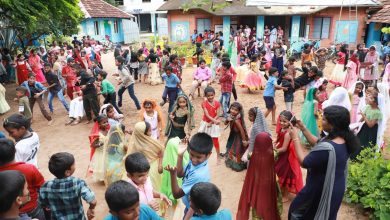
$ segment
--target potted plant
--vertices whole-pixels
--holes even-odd
[[[186,50],[187,48],[183,46],[178,46],[176,50],[176,53],[182,66],[186,65],[185,64],[186,56]]]

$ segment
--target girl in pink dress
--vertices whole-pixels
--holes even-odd
[[[379,76],[378,65],[379,57],[377,52],[375,46],[371,46],[369,49],[369,51],[366,55],[364,62],[366,64],[363,79],[365,84],[367,85],[372,82],[377,80]]]
[[[30,55],[28,61],[32,70],[34,73],[37,81],[41,83],[45,83],[46,81],[46,80],[43,74],[42,69],[43,68],[41,64],[41,60],[39,56],[33,48],[30,52]]]
[[[337,62],[332,72],[331,78],[330,79],[335,82],[338,83],[342,84],[344,81],[345,76],[347,67],[348,55],[347,44],[346,46],[345,44],[340,47],[340,51],[337,54]]]
[[[356,81],[358,77],[360,63],[358,57],[356,53],[354,53],[348,62],[347,67],[347,73],[344,82],[342,86],[348,90]]]
[[[352,107],[350,117],[351,117],[350,122],[352,124],[356,123],[359,121],[358,118],[359,113],[362,109],[359,109],[359,105],[360,107],[365,106],[360,102],[364,102],[365,97],[364,93],[365,87],[364,83],[360,81],[356,81],[349,90],[349,92],[351,97],[351,101]]]
[[[251,93],[253,91],[259,90],[263,88],[262,83],[262,79],[260,75],[259,69],[257,63],[252,61],[250,64],[250,69],[248,74],[246,75],[243,86],[244,87],[248,88],[249,93]]]

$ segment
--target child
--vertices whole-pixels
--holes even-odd
[[[352,85],[356,82],[358,78],[361,78],[358,76],[360,67],[359,69],[360,64],[358,56],[355,52],[351,57],[347,64],[347,70],[345,78],[343,83],[342,86],[348,90],[349,90]]]
[[[294,80],[291,79],[291,74],[290,76],[289,72],[284,70],[281,75],[282,77],[281,86],[285,88],[287,88],[287,90],[284,90],[284,99],[286,107],[286,110],[291,111],[292,111],[294,99],[294,91],[295,93],[294,84]]]
[[[69,111],[69,106],[63,95],[62,87],[59,80],[57,74],[53,73],[52,68],[50,63],[45,63],[44,66],[44,75],[46,79],[48,86],[48,93],[49,91],[48,98],[48,103],[50,112],[53,113],[54,109],[52,103],[54,96],[57,96],[65,108],[68,113]]]
[[[225,209],[218,211],[218,209],[221,203],[221,192],[215,184],[209,183],[200,182],[195,184],[191,189],[190,194],[190,205],[191,207],[197,215],[197,217],[190,218],[193,220],[210,219],[215,219],[232,220],[231,214],[229,210]]]
[[[161,133],[164,126],[163,120],[163,116],[161,112],[161,110],[157,104],[155,100],[145,99],[142,104],[142,108],[140,114],[140,119],[143,121],[148,122],[151,126],[151,135],[153,139],[159,140],[161,136],[162,137]]]
[[[317,136],[319,135],[316,118],[315,114],[316,115],[317,114],[318,106],[317,101],[315,101],[315,97],[317,92],[317,88],[311,88],[308,93],[304,102],[301,113],[302,122],[310,132],[312,135]],[[306,145],[309,144],[302,132],[300,132],[299,134],[302,143]]]
[[[352,107],[350,117],[351,115],[351,119],[350,123],[353,124],[358,122],[358,116],[360,112],[363,109],[359,109],[361,106],[365,101],[365,92],[364,94],[365,87],[364,83],[360,81],[357,81],[354,86],[350,88],[349,93],[350,91],[351,101]]]
[[[2,202],[0,208],[0,219],[30,220],[31,218],[24,213],[20,213],[20,207],[28,203],[30,197],[28,189],[28,183],[27,183],[24,175],[18,171],[14,170],[10,170],[6,171],[0,172],[0,185],[2,192],[0,195],[0,201]]]
[[[289,191],[290,192],[296,194],[303,188],[303,184],[302,175],[299,162],[295,153],[294,143],[291,138],[289,133],[290,121],[294,126],[296,122],[295,117],[290,111],[286,110],[281,112],[279,117],[280,129],[277,128],[277,137],[275,149],[277,156],[277,160],[275,164],[275,171],[278,176],[279,184],[282,191],[283,197],[283,202],[289,201],[287,197]]]
[[[116,124],[120,124],[123,120],[124,116],[123,114],[119,114],[114,107],[110,104],[104,104],[101,108],[99,112],[99,114],[103,114],[107,116],[109,125],[112,127],[118,125]]]
[[[92,219],[95,215],[95,209],[97,202],[94,194],[83,180],[72,176],[75,170],[75,160],[72,154],[64,152],[60,152],[52,155],[50,158],[48,167],[50,172],[56,177],[54,180],[47,181],[40,189],[39,194],[39,201],[43,208],[50,209],[52,218],[56,219],[79,220],[86,220],[82,203],[81,198],[90,204],[87,213],[88,219]]]
[[[16,65],[17,75],[18,84],[20,85],[28,79],[28,76],[30,70],[31,72],[31,68],[29,64],[25,59],[24,55],[22,54],[18,54],[17,57]]]
[[[256,135],[254,145],[253,151],[245,178],[240,197],[236,219],[238,220],[259,219],[280,220],[280,216],[278,210],[278,197],[276,177],[274,166],[274,156],[271,136],[267,132],[262,132]]]
[[[125,164],[128,180],[137,190],[139,194],[140,203],[144,204],[149,206],[156,211],[159,211],[160,205],[156,199],[159,199],[165,203],[170,206],[172,205],[171,201],[163,194],[153,189],[152,183],[149,174],[150,166],[148,161],[142,153],[138,152],[128,155],[125,160]]]
[[[73,126],[79,124],[84,116],[85,116],[82,93],[79,85],[75,85],[72,89],[73,93],[72,97],[75,97],[71,100],[70,104],[69,117],[69,121],[64,125],[71,125]]]
[[[0,115],[3,114],[4,114],[10,110],[10,107],[7,102],[5,98],[6,89],[4,87],[0,82]]]
[[[137,82],[138,79],[138,72],[139,64],[137,56],[137,54],[133,52],[131,52],[130,59],[130,66],[129,64],[130,70],[129,68],[130,73]]]
[[[141,82],[141,78],[143,74],[143,82],[146,83],[146,79],[148,78],[148,67],[146,61],[146,57],[149,55],[148,52],[146,54],[144,49],[149,50],[145,46],[143,50],[141,47],[138,51],[137,54],[137,56],[139,64],[138,72],[139,76],[139,82]]]
[[[106,71],[99,71],[98,74],[97,79],[100,83],[101,81],[101,92],[100,92],[105,98],[103,102],[105,104],[109,103],[116,109],[119,114],[123,114],[122,113],[116,103],[116,93],[115,88],[112,84],[111,82],[110,82],[106,79],[108,74],[107,73]]]
[[[202,59],[199,62],[199,67],[198,67],[193,75],[194,80],[193,80],[189,96],[193,99],[194,99],[194,93],[196,89],[197,88],[201,87],[203,91],[208,85],[209,85],[212,78],[212,73],[209,67],[206,66],[206,61]],[[200,95],[198,92],[198,96],[200,96]]]
[[[16,151],[14,142],[12,140],[4,138],[0,138],[0,173],[9,170],[15,170],[21,172],[25,177],[28,186],[28,190],[30,194],[31,199],[18,209],[19,211],[28,215],[33,218],[36,218],[40,220],[44,220],[45,218],[44,213],[41,206],[38,205],[38,196],[39,188],[44,184],[44,178],[37,168],[33,165],[15,161],[15,155]],[[5,198],[0,198],[1,202],[6,201]],[[1,187],[2,190],[6,191],[5,187]],[[1,213],[0,216],[1,219]]]
[[[313,61],[313,57],[311,52],[310,49],[304,49],[301,56],[301,66],[303,67],[305,62],[309,62]]]
[[[4,120],[3,125],[4,129],[9,133],[11,137],[15,139],[16,143],[15,148],[16,148],[15,161],[18,162],[23,162],[34,165],[38,168],[37,156],[40,145],[38,134],[34,132],[30,132],[30,121],[22,115],[18,114],[13,114]]]
[[[269,78],[266,85],[263,95],[267,110],[265,114],[266,119],[268,115],[272,112],[272,124],[276,126],[275,112],[276,114],[276,107],[274,99],[275,95],[275,90],[283,89],[281,90],[286,91],[289,89],[276,84],[278,83],[277,82],[279,73],[277,69],[273,67],[269,69]]]
[[[186,207],[184,213],[185,211],[185,217],[191,217],[194,213],[190,206],[190,201],[189,197],[191,188],[198,182],[210,182],[210,176],[208,164],[208,160],[211,154],[213,146],[212,138],[208,134],[204,133],[196,133],[191,139],[188,144],[188,150],[190,155],[196,155],[196,157],[192,156],[190,158],[190,162],[183,168],[183,155],[187,150],[187,146],[184,144],[180,145],[178,151],[178,157],[176,167],[168,165],[164,168],[170,172],[171,178],[171,185],[173,197],[176,199],[181,198]],[[183,185],[179,188],[176,177],[183,178]]]
[[[174,104],[173,109],[169,114],[169,118],[165,132],[165,134],[169,139],[174,137],[178,137],[183,140],[184,138],[189,139],[192,130],[195,126],[194,115],[194,109],[189,99],[185,94],[180,94]],[[187,123],[187,131],[184,130]]]
[[[254,91],[258,90],[263,89],[263,81],[260,75],[259,69],[257,64],[256,60],[253,60],[250,64],[250,68],[249,72],[246,76],[244,81],[244,85],[243,86],[248,88],[248,92],[251,93]]]
[[[241,160],[242,156],[245,152],[249,144],[249,140],[248,135],[246,129],[244,118],[243,108],[241,104],[237,102],[233,102],[229,109],[229,115],[224,124],[229,124],[230,129],[230,133],[226,145],[226,149],[227,153],[225,161],[226,166],[229,167],[235,171],[239,172],[246,169],[246,163]]]
[[[93,176],[94,181],[104,181],[104,153],[105,149],[103,147],[106,141],[106,137],[111,126],[108,124],[108,120],[107,116],[103,115],[98,115],[100,116],[96,117],[94,125],[89,136],[90,146],[91,151],[90,156],[91,166],[89,171],[91,171]]]
[[[161,63],[160,70],[160,75],[164,72],[164,68],[168,65],[169,65],[169,54],[168,50],[164,49],[163,51],[163,55],[161,60],[160,63]]]
[[[25,116],[25,118],[29,120],[31,123],[32,119],[32,114],[28,97],[26,96],[27,90],[25,87],[20,86],[16,88],[16,93],[17,99],[19,103],[19,113]]]
[[[325,65],[326,67],[326,62],[328,58],[327,53],[328,52],[327,48],[319,48],[318,50],[314,52],[315,57],[315,61],[319,70],[324,71]]]
[[[318,88],[318,93],[319,91],[318,98],[318,109],[322,111],[323,109],[322,105],[328,98],[327,88],[328,82],[326,79],[323,79]]]
[[[103,219],[106,220],[136,220],[141,219],[160,220],[161,218],[148,206],[144,204],[140,204],[139,199],[139,194],[136,188],[131,184],[123,180],[119,180],[119,181],[112,183],[107,189],[105,193],[105,199],[109,208],[110,214]]]
[[[219,128],[220,121],[219,117],[221,109],[221,105],[218,101],[214,100],[215,94],[215,90],[211,87],[207,87],[204,91],[204,95],[207,99],[202,102],[202,107],[204,115],[200,124],[198,132],[203,132],[209,134],[212,138],[214,147],[215,147],[217,154],[217,158],[218,164],[220,161],[220,147],[219,143],[220,131],[220,126]]]
[[[296,59],[294,57],[290,57],[288,60],[288,62],[284,65],[287,69],[289,75],[293,78],[297,77],[296,76],[296,71],[294,63],[296,62]]]
[[[159,57],[155,52],[153,48],[150,49],[150,54],[146,58],[146,62],[150,63],[149,64],[150,73],[149,74],[149,83],[152,85],[157,85],[161,83],[162,83],[160,75],[158,68],[158,63],[160,59]]]
[[[180,80],[181,82],[182,80],[182,68],[179,62],[179,59],[177,55],[176,54],[172,54],[171,56],[170,54],[169,61],[169,65],[172,69],[172,71]]]
[[[216,71],[220,64],[221,64],[222,54],[221,52],[216,52],[218,53],[213,54],[213,58],[212,63],[210,69],[211,67],[212,74],[211,79],[213,83],[216,77]]]
[[[223,114],[224,117],[227,118],[229,106],[230,106],[230,99],[232,91],[233,85],[233,80],[231,72],[230,74],[230,69],[231,65],[229,61],[226,61],[222,63],[221,74],[219,81],[221,85],[221,96],[219,101],[222,106]]]
[[[162,106],[166,103],[167,95],[169,100],[169,105],[168,112],[171,112],[173,107],[173,103],[174,103],[177,97],[178,93],[178,87],[180,87],[180,80],[176,74],[172,73],[173,70],[171,66],[169,66],[165,67],[165,73],[161,76],[165,83],[165,88],[163,92],[162,98],[163,100],[160,104],[160,106]]]
[[[344,82],[347,66],[348,61],[349,59],[349,55],[347,47],[347,45],[345,44],[340,47],[340,51],[337,54],[337,62],[332,72],[331,78],[330,79],[335,82],[338,83],[342,84]]]

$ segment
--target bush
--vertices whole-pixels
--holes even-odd
[[[371,218],[378,219],[390,219],[390,165],[389,161],[384,159],[381,154],[376,152],[372,148],[363,149],[358,157],[358,161],[349,163],[347,186],[347,190],[345,196],[345,200],[349,203],[359,203],[365,208],[367,208],[373,211]]]

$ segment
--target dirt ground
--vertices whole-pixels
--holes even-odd
[[[32,127],[39,135],[41,143],[38,155],[38,161],[40,170],[47,180],[55,178],[49,171],[47,167],[49,158],[53,153],[64,151],[71,153],[76,157],[76,170],[74,176],[85,179],[96,195],[98,203],[96,210],[96,219],[101,220],[108,213],[108,209],[104,199],[104,195],[105,189],[104,185],[93,182],[92,178],[86,178],[86,173],[89,162],[89,146],[88,135],[93,125],[86,125],[82,123],[76,126],[66,126],[64,125],[68,119],[65,110],[57,98],[54,103],[55,109],[53,126],[47,126],[47,122],[41,114],[36,104],[34,111],[34,117]],[[227,208],[231,210],[234,217],[236,212],[243,182],[245,177],[245,171],[238,173],[226,168],[223,164],[217,165],[215,153],[210,158],[209,165],[211,172],[212,182],[216,184],[222,192],[222,201],[221,208]],[[265,111],[265,104],[262,97],[262,91],[250,94],[249,95],[246,89],[237,88],[238,94],[238,100],[244,107],[246,114],[250,107],[258,106]],[[153,86],[137,83],[135,87],[136,94],[140,102],[146,98],[153,98],[160,101],[164,85]],[[124,104],[122,108],[124,112],[125,116],[124,124],[128,127],[132,127],[138,120],[138,112],[129,96],[125,92],[124,97]],[[369,219],[363,215],[361,210],[343,203],[338,215],[338,219]],[[17,112],[17,104],[11,100],[14,98],[15,85],[7,85],[7,101],[12,107],[11,111],[0,117],[3,118],[13,113]],[[116,72],[113,55],[113,53],[103,55],[103,65],[105,70],[111,74]],[[189,91],[194,68],[190,67],[184,69],[182,86],[187,94]],[[295,95],[294,111],[299,117],[303,100],[302,91],[298,91]],[[193,102],[196,109],[195,118],[197,126],[198,126],[202,116],[202,112],[200,105],[202,98],[196,98]],[[277,114],[284,109],[283,93],[280,91],[276,91]],[[222,151],[224,150],[229,130],[223,130],[220,140]],[[284,204],[282,219],[287,219],[287,214],[290,201]],[[329,76],[332,69],[333,65],[329,63],[326,69],[326,75]],[[275,132],[275,126],[271,125],[270,115],[267,120],[271,131]],[[219,93],[220,88],[218,84],[213,84],[217,92],[216,97],[219,97]],[[165,105],[163,110],[166,115],[168,105]],[[115,82],[114,78],[110,77],[110,82]],[[304,176],[306,176],[306,170],[302,169]],[[247,123],[249,129],[249,122],[246,117]],[[4,131],[1,125],[0,131]],[[290,195],[292,201],[294,196]]]

